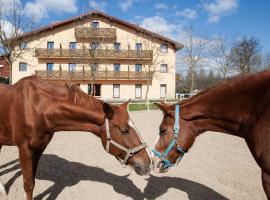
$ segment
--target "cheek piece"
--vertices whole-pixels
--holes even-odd
[[[175,107],[175,115],[174,132],[174,137],[171,141],[170,145],[167,148],[163,153],[160,152],[155,149],[152,150],[155,156],[159,157],[162,160],[164,168],[165,169],[172,167],[174,165],[167,157],[170,152],[175,145],[177,145],[177,141],[179,137],[180,131],[179,133],[180,124],[179,126],[179,121],[180,107],[178,103]],[[181,160],[183,156],[187,153],[182,147],[178,146],[176,148],[177,151],[180,155],[177,160],[176,163],[178,164]]]

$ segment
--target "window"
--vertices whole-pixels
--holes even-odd
[[[160,67],[160,72],[163,73],[167,73],[167,64],[161,64]]]
[[[23,62],[20,62],[19,65],[19,71],[27,71],[27,63]]]
[[[47,48],[50,49],[54,49],[54,42],[47,42]]]
[[[165,98],[166,97],[167,87],[166,89],[166,84],[161,84],[160,87],[160,98]]]
[[[53,71],[54,65],[54,63],[47,63],[47,71]]]
[[[98,71],[98,64],[96,63],[92,64],[90,64],[90,67],[91,71],[95,72]]]
[[[93,87],[93,96],[101,96],[101,84],[94,84]],[[91,84],[88,84],[88,95],[91,95]]]
[[[76,64],[74,63],[69,63],[69,71],[72,72],[76,70]]]
[[[137,43],[135,44],[135,48],[137,51],[141,51],[142,49],[142,43]]]
[[[114,71],[116,72],[120,72],[120,64],[116,63],[118,64],[114,64]]]
[[[142,98],[142,85],[140,84],[136,84],[135,87],[135,98]]]
[[[113,84],[113,98],[120,98],[120,84]]]
[[[160,47],[160,52],[167,53],[168,51],[168,45],[166,44],[161,44]]]
[[[94,50],[99,48],[100,46],[99,42],[92,42],[91,46],[91,50],[92,48]]]
[[[99,28],[99,22],[95,21],[93,23],[92,21],[91,27],[96,29]]]
[[[141,72],[142,70],[142,64],[135,64],[135,72]]]
[[[69,48],[72,49],[76,49],[77,47],[77,43],[75,42],[70,42]]]
[[[121,43],[114,43],[114,46],[115,50],[120,50],[121,46]]]
[[[22,42],[21,44],[20,42],[20,49],[24,49],[27,48],[27,43],[26,42]]]

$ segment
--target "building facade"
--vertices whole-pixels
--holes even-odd
[[[0,57],[0,77],[8,78],[9,76],[9,65],[7,61],[4,57]]]
[[[132,24],[98,11],[93,11],[89,13],[66,21],[58,22],[23,35],[18,39],[19,43],[17,48],[24,49],[22,55],[13,63],[12,70],[12,85],[23,77],[35,74],[45,80],[71,82],[80,85],[81,89],[88,94],[92,93],[96,96],[106,99],[144,99],[149,84],[149,90],[148,95],[149,99],[174,98],[175,94],[175,52],[184,46],[167,38]]]

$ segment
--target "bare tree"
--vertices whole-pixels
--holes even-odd
[[[241,75],[244,75],[251,72],[252,70],[256,69],[260,61],[259,57],[260,49],[259,45],[259,41],[253,37],[248,38],[244,35],[241,40],[235,42],[230,52],[230,58],[233,65]]]
[[[262,61],[262,68],[268,70],[270,69],[270,53],[268,53],[264,55]]]
[[[229,39],[222,35],[218,35],[218,37],[213,40],[213,45],[210,49],[211,53],[211,56],[214,61],[214,63],[217,68],[217,70],[223,80],[225,80],[232,71],[232,69],[230,61],[230,51],[232,47],[232,43]]]
[[[197,69],[197,67],[205,63],[205,59],[206,57],[208,40],[204,37],[197,37],[195,36],[193,28],[189,27],[185,29],[184,36],[184,44],[185,48],[182,51],[182,58],[183,62],[188,66],[191,77],[190,78],[190,91],[193,91],[195,88],[195,73]]]
[[[12,66],[15,61],[19,58],[21,58],[23,54],[29,50],[26,45],[27,41],[28,41],[26,37],[20,37],[24,32],[28,32],[33,30],[37,26],[37,22],[35,19],[34,15],[29,15],[29,13],[26,14],[20,2],[15,0],[11,1],[5,2],[0,1],[0,53],[8,63],[10,68],[10,83],[12,79]]]
[[[91,85],[90,94],[91,96],[95,95],[94,91],[94,87],[95,81],[96,80],[99,69],[99,65],[104,63],[104,58],[109,55],[113,53],[112,49],[108,49],[107,44],[106,37],[101,37],[110,34],[107,29],[96,27],[89,27],[89,23],[85,23],[86,18],[83,18],[82,21],[78,21],[78,27],[83,28],[80,33],[81,34],[85,36],[85,38],[80,40],[81,45],[80,50],[83,52],[79,53],[75,53],[73,58],[74,62],[75,63],[77,63],[82,64],[83,70],[84,73],[86,69],[90,69]],[[88,19],[88,20],[93,21],[97,19],[98,19],[96,15],[92,14]],[[103,20],[109,22],[109,19],[105,19]],[[87,39],[84,39],[88,37],[92,37]],[[75,52],[77,51],[76,49]]]

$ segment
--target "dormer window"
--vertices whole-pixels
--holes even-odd
[[[168,45],[166,44],[161,44],[160,47],[160,52],[167,53],[168,51]]]
[[[91,27],[95,29],[99,28],[99,22],[95,21],[93,23],[92,21]]]

